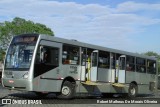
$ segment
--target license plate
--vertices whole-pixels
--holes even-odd
[[[14,83],[14,81],[13,80],[9,80],[9,83]]]

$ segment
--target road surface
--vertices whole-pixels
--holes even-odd
[[[35,94],[36,93],[30,92],[21,92],[13,90],[11,90],[11,91],[4,88],[0,85],[0,97],[1,101],[0,106],[11,107],[46,107],[54,107],[52,106],[61,107],[75,107],[73,106],[80,107],[97,107],[101,106],[104,107],[108,106],[115,107],[129,107],[127,106],[133,107],[137,106],[146,107],[150,106],[159,107],[160,104],[124,104],[129,102],[125,102],[125,100],[128,101],[132,101],[127,98],[123,97],[120,95],[115,94],[114,96],[107,98],[101,98],[100,96],[96,97],[83,97],[85,96],[78,97],[74,98],[76,99],[69,100],[57,99],[55,95],[54,94],[50,94],[45,97],[44,96],[40,97]],[[159,98],[160,101],[160,92],[159,90],[156,94],[148,95],[139,95],[138,98],[139,99],[138,101],[142,99],[149,98]],[[11,100],[12,104],[2,104],[2,100],[7,100],[5,99],[9,100],[7,99]],[[111,101],[113,102],[108,102]],[[112,104],[115,103],[117,104]],[[122,105],[121,103],[122,101]],[[126,100],[127,99],[129,100]]]

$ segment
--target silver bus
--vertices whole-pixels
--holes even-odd
[[[74,98],[74,96],[81,94],[94,95],[101,95],[106,96],[110,93],[121,93],[128,94],[129,97],[135,97],[139,94],[147,94],[155,92],[157,85],[157,62],[156,58],[114,49],[89,44],[80,42],[76,40],[69,40],[56,37],[38,34],[22,34],[13,38],[7,51],[5,59],[4,68],[2,74],[2,81],[3,87],[10,89],[28,91],[34,92],[38,95],[43,95],[51,92],[56,94],[58,98],[63,98],[67,99]]]

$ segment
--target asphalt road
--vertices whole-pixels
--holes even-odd
[[[44,96],[40,97],[35,94],[36,93],[30,92],[26,92],[12,91],[5,89],[0,85],[0,100],[1,98],[0,106],[19,107],[23,106],[24,107],[31,107],[29,106],[38,107],[44,107],[44,106],[48,107],[53,106],[51,107],[56,106],[61,107],[59,106],[68,107],[74,107],[72,106],[81,107],[95,107],[100,106],[104,107],[108,106],[115,107],[126,107],[130,106],[131,107],[138,106],[145,107],[150,105],[151,106],[159,107],[160,104],[125,104],[119,104],[120,101],[124,101],[124,99],[128,99],[126,97],[116,94],[111,97],[107,98],[101,98],[100,96],[96,97],[83,97],[85,96],[78,97],[74,98],[76,99],[69,100],[57,99],[55,95],[54,94],[50,94],[45,97]],[[138,99],[151,98],[159,98],[160,100],[160,91],[155,94],[149,95],[140,95],[139,94]],[[5,99],[11,99],[12,103],[13,104],[2,104],[2,100],[4,100]],[[113,104],[106,102],[110,100],[116,101],[119,101],[118,104]],[[103,104],[97,104],[97,102],[101,102]]]

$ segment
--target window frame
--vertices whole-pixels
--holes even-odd
[[[147,73],[146,70],[146,59],[144,58],[136,57],[136,72],[143,73]],[[142,60],[144,60],[144,63],[142,63]],[[139,71],[143,69],[144,69],[144,71]]]
[[[66,44],[66,43],[62,44],[62,59],[61,60],[62,60],[62,63],[63,65],[80,65],[80,59],[81,57],[80,57],[80,46],[77,46],[77,45]],[[64,58],[64,56],[65,54],[64,54],[64,46],[67,46],[67,47],[72,47],[72,48],[74,47],[74,48],[77,48],[78,49],[78,52],[77,53],[78,55],[76,56],[77,57],[77,64],[73,64],[69,61],[70,59],[67,59],[68,55],[71,55],[67,53],[66,55],[66,58]],[[74,58],[75,56],[72,56]],[[63,61],[63,60],[66,60],[66,61]],[[71,52],[70,50],[69,52]],[[67,60],[66,59],[67,59]]]
[[[136,62],[135,64],[136,61],[134,56],[131,56],[127,55],[126,58],[126,71],[128,71],[135,72],[136,70]],[[131,59],[132,57],[132,61]],[[129,66],[128,67],[128,65],[129,65]]]
[[[103,68],[110,69],[110,52],[104,51],[99,50],[98,61],[98,68]],[[100,61],[102,58],[103,62],[106,58],[106,63],[103,63],[102,61],[102,65]],[[103,53],[102,54],[102,52],[103,52]],[[105,64],[106,64],[106,65],[105,66]]]
[[[35,62],[36,64],[38,60],[38,63],[43,63],[47,65],[53,65],[59,66],[60,62],[59,58],[60,60],[60,49],[57,47],[53,47],[45,45],[39,45],[37,49],[37,51],[35,59],[36,61]],[[58,51],[57,56],[58,54],[57,61],[59,61],[55,64],[48,62],[41,62],[40,59],[41,61],[40,57],[40,53],[41,55],[40,50],[40,46],[43,46],[43,48],[47,48],[46,47],[52,50],[55,49],[57,49],[57,53]],[[37,54],[39,54],[39,57],[37,61],[37,58]],[[51,59],[50,57],[49,59]],[[51,55],[52,55],[52,54],[51,53]],[[58,65],[56,65],[56,64],[57,64]]]
[[[147,59],[147,74],[156,74],[156,67],[157,65],[156,65],[156,61]],[[149,64],[148,61],[150,61],[151,63],[153,63],[153,67],[152,68],[149,68]],[[151,72],[149,72],[149,69],[153,69],[154,70],[154,72],[151,71]],[[155,65],[154,64],[155,64]],[[155,66],[155,67],[154,66]]]

